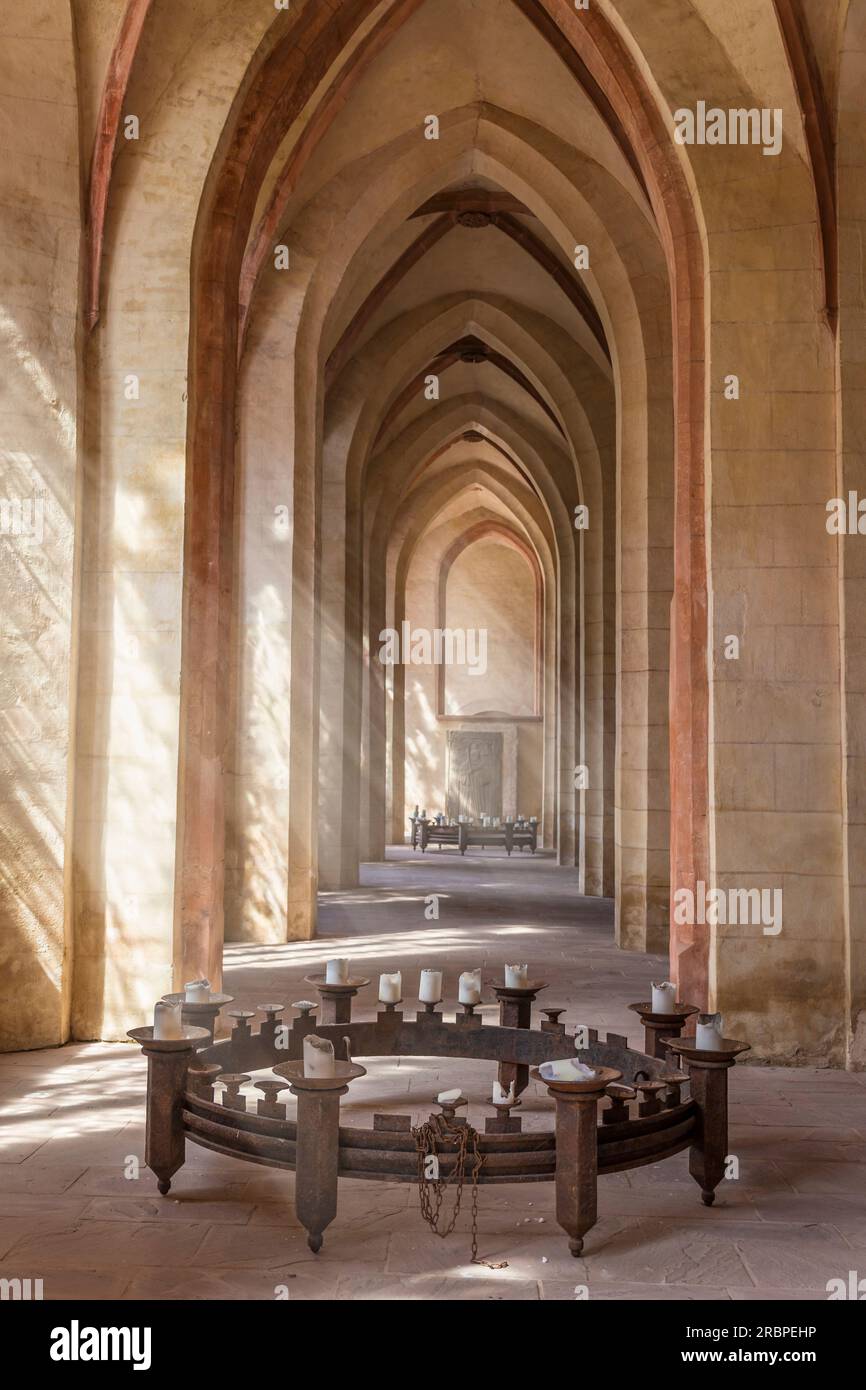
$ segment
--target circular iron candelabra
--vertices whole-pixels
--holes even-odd
[[[314,1252],[321,1248],[324,1231],[337,1214],[338,1177],[417,1182],[419,1159],[410,1115],[374,1114],[371,1127],[340,1126],[338,1104],[353,1080],[365,1073],[356,1058],[425,1056],[495,1062],[500,1085],[515,1098],[495,1106],[478,1141],[483,1160],[478,1183],[555,1182],[557,1219],[577,1257],[597,1218],[597,1177],[664,1160],[688,1148],[690,1169],[708,1206],[723,1175],[727,1148],[727,1074],[747,1044],[722,1038],[714,1051],[699,1051],[681,1029],[697,1008],[679,1003],[670,1015],[655,1015],[647,1003],[631,1005],[645,1026],[645,1052],[629,1046],[625,1036],[580,1029],[580,1047],[561,1021],[562,1008],[546,1008],[539,1028],[531,1027],[531,1008],[545,983],[533,980],[520,990],[493,983],[500,1006],[499,1024],[485,1024],[472,1006],[445,1023],[439,1004],[408,1018],[393,1004],[381,1005],[373,1021],[352,1021],[352,999],[369,981],[357,978],[338,986],[308,976],[322,1000],[317,1021],[313,1001],[299,1001],[291,1023],[281,1021],[285,1004],[260,1005],[263,1021],[254,1032],[252,1011],[234,1010],[231,1037],[213,1041],[215,1018],[201,1011],[211,1006],[188,1005],[182,1010],[186,1036],[168,1044],[153,1039],[151,1027],[129,1031],[148,1057],[146,1161],[164,1194],[183,1162],[186,1140],[222,1154],[295,1173],[295,1209]],[[516,1109],[530,1079],[544,1083],[555,1108],[551,1129],[524,1132]],[[332,1041],[337,1061],[334,1078],[312,1079],[303,1075],[303,1039],[313,1032]],[[544,1062],[575,1058],[595,1068],[595,1078],[584,1082],[545,1081],[538,1069]],[[251,1110],[241,1089],[255,1072],[270,1068],[279,1079],[254,1082],[263,1095]],[[439,1154],[440,1173],[447,1178],[456,1160],[457,1144]],[[289,1120],[279,1093],[289,1089],[297,1098],[297,1117]],[[465,1125],[453,1103],[437,1107],[452,1126]]]

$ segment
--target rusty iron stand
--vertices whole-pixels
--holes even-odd
[[[234,997],[224,994],[212,994],[208,1001],[196,1003],[187,1002],[184,992],[164,994],[161,1001],[173,1005],[182,1004],[182,1021],[185,1027],[196,1027],[205,1028],[209,1034],[209,1043],[214,1042],[216,1021],[221,1009],[234,1001]]]
[[[348,1024],[351,1020],[352,1001],[360,989],[368,985],[371,980],[363,978],[352,979],[341,984],[327,983],[324,976],[317,975],[305,977],[305,982],[314,986],[318,991],[322,1000],[319,1022],[323,1027],[332,1024]]]
[[[608,1086],[621,1081],[622,1072],[603,1066],[596,1069],[596,1078],[582,1082],[546,1081],[535,1068],[531,1073],[532,1079],[544,1083],[556,1105],[556,1166],[555,1175],[556,1219],[569,1237],[569,1250],[575,1258],[582,1254],[585,1235],[597,1222],[597,1193],[598,1155],[596,1109]]]
[[[298,1219],[307,1231],[309,1248],[316,1254],[323,1245],[323,1233],[337,1214],[339,1154],[339,1121],[340,1097],[347,1093],[349,1081],[366,1074],[366,1069],[356,1064],[336,1061],[334,1077],[308,1077],[304,1075],[304,1064],[302,1060],[282,1064],[272,1069],[289,1081],[292,1094],[298,1098],[295,1174],[295,1208]]]
[[[145,1163],[157,1177],[159,1193],[166,1195],[170,1189],[172,1177],[185,1162],[185,1133],[182,1121],[183,1100],[187,1081],[187,1071],[197,1048],[206,1045],[210,1039],[209,1030],[197,1027],[186,1027],[184,1037],[177,1039],[153,1039],[153,1026],[131,1029],[128,1035],[139,1043],[148,1062],[145,1152]]]
[[[628,1009],[638,1014],[644,1027],[646,1054],[663,1060],[667,1053],[668,1045],[666,1039],[679,1037],[689,1017],[698,1012],[697,1006],[676,1003],[671,1014],[663,1014],[653,1013],[651,1002],[631,1003]]]
[[[495,1106],[482,1134],[472,1131],[479,1159],[473,1170],[473,1184],[554,1181],[558,1219],[576,1256],[596,1219],[596,1182],[604,1175],[659,1161],[690,1149],[690,1170],[708,1206],[723,1175],[727,1148],[727,1073],[747,1044],[725,1039],[712,1051],[697,1051],[694,1038],[680,1036],[684,1022],[696,1009],[684,1003],[670,1016],[653,1015],[648,1005],[632,1005],[644,1024],[646,1052],[630,1047],[624,1036],[585,1028],[581,1045],[563,1026],[560,1007],[546,1008],[540,1027],[531,1027],[531,1005],[544,983],[532,982],[520,990],[494,985],[500,1005],[499,1024],[483,1022],[476,1005],[464,1005],[453,1023],[444,1021],[441,1003],[422,1007],[409,1019],[396,1004],[380,1004],[373,1020],[352,1021],[352,1001],[365,980],[330,986],[322,976],[312,976],[322,1007],[304,999],[293,1006],[298,1016],[281,1025],[282,1004],[259,1005],[263,1019],[255,1031],[253,1011],[233,1008],[231,1036],[213,1042],[220,1003],[185,1006],[208,1026],[185,1026],[181,1040],[154,1040],[152,1027],[129,1030],[148,1058],[146,1160],[165,1195],[184,1160],[186,1140],[222,1154],[296,1173],[296,1208],[313,1250],[321,1249],[324,1231],[335,1217],[339,1176],[406,1182],[418,1182],[418,1150],[410,1115],[373,1115],[372,1128],[339,1126],[340,1098],[353,1078],[364,1074],[354,1056],[435,1056],[452,1061],[463,1057],[495,1064],[505,1092],[515,1082],[515,1101]],[[591,1082],[544,1082],[555,1109],[555,1128],[523,1132],[516,1099],[543,1062],[576,1057],[597,1071]],[[337,1072],[332,1079],[303,1076],[303,1039],[315,1030],[334,1044]],[[444,1181],[460,1163],[460,1145],[443,1144],[438,1155]],[[265,1068],[277,1078],[253,1081],[261,1096],[249,1108],[244,1086]],[[456,1135],[465,1124],[454,1107],[443,1106],[441,1118]],[[297,1119],[290,1118],[279,1094],[289,1088],[297,1099]]]
[[[542,981],[529,981],[526,986],[517,988],[494,982],[492,987],[500,1004],[500,1026],[510,1028],[531,1029],[531,1011],[537,995],[548,986]],[[513,1081],[515,1098],[525,1091],[529,1081],[529,1066],[502,1061],[497,1072],[500,1084],[507,1093]]]
[[[688,1070],[691,1097],[698,1110],[698,1122],[690,1149],[689,1172],[700,1186],[703,1205],[712,1206],[716,1188],[723,1178],[728,1150],[728,1073],[738,1055],[748,1050],[748,1044],[729,1039],[721,1039],[718,1047],[712,1050],[696,1050],[694,1036],[665,1039],[671,1050],[679,1055]]]

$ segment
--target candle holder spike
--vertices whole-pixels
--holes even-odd
[[[475,1004],[462,1003],[458,1006],[463,1010],[462,1014],[456,1014],[455,1021],[458,1026],[465,1028],[473,1028],[483,1026],[483,1018],[475,1011],[482,1006],[482,1000]]]
[[[192,1091],[202,1099],[212,1101],[214,1093],[214,1084],[221,1072],[221,1066],[217,1063],[207,1063],[197,1059],[188,1066],[188,1082]]]
[[[645,1050],[650,1055],[662,1059],[666,1056],[667,1048],[664,1040],[668,1037],[678,1037],[688,1019],[699,1011],[696,1005],[676,1003],[671,1014],[660,1014],[653,1011],[651,1001],[629,1004],[629,1009],[638,1014],[644,1026],[645,1038]]]
[[[637,1093],[634,1087],[617,1082],[613,1082],[606,1085],[605,1094],[612,1103],[602,1113],[602,1124],[607,1125],[625,1123],[630,1120],[630,1112],[628,1101],[636,1099]]]
[[[351,1020],[352,1001],[360,989],[370,984],[370,978],[352,978],[340,983],[329,983],[324,975],[305,976],[305,982],[314,985],[319,992],[321,1003],[319,1022],[324,1026],[335,1024],[349,1024]]]
[[[198,1002],[187,1002],[185,991],[166,994],[162,996],[162,1002],[175,1005],[182,1004],[182,1019],[185,1024],[205,1028],[209,1035],[208,1044],[213,1042],[215,1033],[216,1021],[221,1009],[226,1005],[234,1002],[234,997],[223,993],[211,993],[210,1000]]]
[[[438,1095],[435,1100],[435,1103],[439,1108],[442,1117],[450,1123],[455,1124],[461,1123],[463,1117],[457,1117],[456,1113],[458,1109],[462,1109],[468,1105],[467,1099],[461,1095],[457,1100],[444,1102],[439,1100]]]
[[[254,1082],[255,1087],[263,1093],[262,1098],[257,1100],[257,1114],[280,1119],[285,1119],[286,1113],[286,1104],[277,1100],[278,1095],[288,1088],[287,1083],[268,1080]]]
[[[255,1012],[250,1010],[239,1010],[229,1010],[228,1016],[234,1020],[234,1024],[231,1037],[239,1043],[247,1042],[252,1036],[250,1023],[255,1017]]]
[[[675,1109],[681,1102],[681,1087],[689,1082],[689,1077],[686,1072],[678,1071],[671,1073],[666,1073],[663,1078],[667,1087],[664,1104],[666,1109]]]
[[[662,1109],[661,1097],[660,1093],[667,1090],[667,1083],[662,1080],[634,1081],[635,1090],[643,1097],[638,1106],[638,1113],[640,1117],[658,1114]]]
[[[544,1007],[541,1011],[544,1016],[544,1021],[540,1024],[542,1031],[548,1032],[565,1033],[565,1025],[559,1022],[560,1016],[567,1011],[560,1007],[553,1008],[549,1007]]]
[[[490,1102],[496,1113],[495,1118],[489,1117],[485,1119],[485,1134],[518,1134],[522,1132],[522,1116],[512,1116],[512,1111],[523,1103],[518,1099],[501,1103],[494,1101]]]
[[[241,1087],[251,1082],[251,1076],[246,1074],[221,1073],[219,1080],[226,1088],[222,1103],[226,1107],[237,1111],[246,1112],[247,1108],[247,1097],[241,1094]]]

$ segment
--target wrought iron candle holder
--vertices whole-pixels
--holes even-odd
[[[182,1004],[182,1021],[185,1026],[202,1027],[207,1029],[210,1035],[210,1041],[213,1041],[217,1017],[224,1006],[234,1002],[233,997],[222,993],[212,993],[207,1001],[190,1002],[186,1000],[185,992],[163,994],[162,1001],[173,1005]]]
[[[531,1026],[531,1007],[544,982],[531,981],[522,990],[494,984],[500,1007],[499,1025],[485,1023],[472,1006],[447,1023],[438,1004],[408,1020],[394,1004],[383,1004],[373,1021],[352,1021],[352,1001],[365,979],[334,985],[312,975],[322,1006],[300,1000],[292,1023],[277,1024],[284,1005],[260,1005],[265,1017],[257,1031],[250,1027],[254,1012],[235,1009],[231,1037],[213,1041],[214,1016],[204,1028],[187,1024],[181,1040],[153,1040],[151,1027],[129,1030],[148,1058],[146,1161],[164,1195],[183,1163],[187,1141],[225,1155],[295,1173],[295,1208],[313,1251],[321,1249],[324,1231],[337,1214],[338,1177],[419,1182],[420,1150],[410,1115],[374,1114],[372,1128],[340,1126],[340,1098],[364,1071],[355,1058],[428,1056],[495,1062],[504,1092],[514,1083],[514,1101],[496,1105],[482,1135],[470,1130],[474,1152],[473,1184],[555,1182],[557,1219],[577,1257],[597,1218],[598,1177],[663,1160],[689,1149],[689,1168],[708,1206],[723,1175],[727,1143],[727,1075],[748,1044],[721,1038],[713,1051],[696,1050],[695,1039],[681,1036],[683,1025],[697,1009],[683,1003],[670,1015],[654,1015],[647,1004],[631,1005],[645,1023],[646,1052],[629,1047],[626,1037],[581,1029],[587,1045],[579,1047],[560,1021],[561,1008],[548,1008],[538,1029]],[[543,1080],[554,1106],[554,1128],[523,1133],[517,1098],[544,1062],[576,1059],[596,1069],[595,1078],[580,1082]],[[429,1117],[437,1122],[439,1170],[445,1182],[465,1160],[467,1121],[456,1116],[457,1105]],[[303,1038],[314,1032],[332,1042],[337,1061],[333,1078],[307,1078],[303,1068]],[[262,1094],[253,1112],[241,1087],[266,1068],[280,1079],[252,1082]],[[289,1088],[298,1101],[296,1119],[289,1119],[279,1094]]]
[[[650,1002],[630,1003],[629,1009],[638,1014],[644,1026],[646,1052],[651,1056],[664,1057],[667,1049],[665,1039],[679,1036],[688,1019],[700,1011],[694,1005],[676,1003],[671,1014],[661,1014],[654,1012]]]

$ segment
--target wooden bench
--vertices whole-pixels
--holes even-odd
[[[412,848],[420,848],[424,853],[429,845],[458,849],[463,856],[469,846],[497,846],[504,847],[509,857],[515,848],[520,850],[529,849],[533,855],[537,847],[538,823],[524,822],[509,823],[496,827],[486,827],[469,824],[465,822],[452,826],[418,818],[411,818]]]

